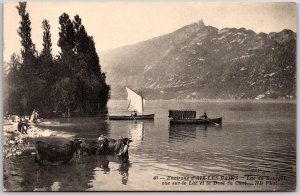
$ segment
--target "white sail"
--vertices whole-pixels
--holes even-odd
[[[135,110],[140,113],[143,113],[143,105],[145,100],[143,99],[144,98],[130,89],[126,87],[127,92],[128,96],[128,109],[129,111],[133,111]]]

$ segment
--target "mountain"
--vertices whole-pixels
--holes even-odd
[[[112,98],[126,98],[125,86],[131,87],[137,91],[143,91],[143,94],[149,99],[157,99],[228,98],[294,98],[296,94],[296,33],[286,29],[276,33],[256,33],[251,30],[231,28],[218,29],[211,26],[206,26],[202,20],[201,21],[183,27],[169,34],[164,35],[135,44],[105,51],[100,55],[102,63],[103,69],[107,74],[107,80],[112,88]]]

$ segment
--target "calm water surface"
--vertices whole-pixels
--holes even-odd
[[[49,129],[58,133],[57,135],[41,139],[53,143],[60,143],[68,142],[66,138],[71,136],[82,137],[89,139],[96,139],[99,135],[104,134],[112,138],[125,137],[132,137],[133,141],[129,147],[130,163],[122,163],[114,156],[91,156],[85,155],[78,159],[74,158],[67,164],[46,164],[40,167],[35,163],[31,154],[32,150],[29,150],[19,157],[8,162],[5,161],[4,178],[4,185],[7,190],[14,191],[52,190],[65,191],[140,190],[191,190],[195,191],[210,190],[240,190],[255,191],[269,190],[290,191],[295,188],[296,178],[296,102],[264,101],[177,101],[148,101],[145,107],[147,113],[155,113],[155,121],[109,121],[104,117],[61,119],[51,120],[38,126],[42,129]],[[286,176],[286,180],[277,185],[250,186],[246,185],[212,185],[165,186],[161,184],[167,176],[185,176],[190,177],[194,176],[227,175],[225,174],[236,175],[241,179],[246,175]],[[223,127],[217,126],[182,125],[170,126],[168,122],[168,109],[195,109],[199,115],[206,111],[209,117],[223,117]],[[126,101],[109,101],[109,114],[125,114]],[[153,179],[157,176],[158,180]]]

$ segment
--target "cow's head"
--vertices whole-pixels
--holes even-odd
[[[79,141],[81,141],[80,145],[81,146],[77,149],[76,154],[79,150],[80,154],[83,154],[84,149],[87,147],[87,143],[85,138],[80,138]]]
[[[86,147],[87,143],[86,144],[86,139],[84,138],[79,138],[81,139],[77,139],[80,141],[81,141],[80,147],[81,146],[82,147]]]
[[[122,143],[121,146],[121,155],[124,156],[128,156],[128,150],[130,142],[132,142],[131,138],[123,138],[122,136],[121,143]]]
[[[109,138],[106,137],[101,140],[98,140],[98,147],[97,149],[99,154],[106,154],[104,153],[108,152],[109,142]]]
[[[69,140],[72,148],[76,151],[76,153],[81,149],[81,145],[83,141],[81,139],[75,138],[76,139],[71,139]]]
[[[125,145],[129,146],[130,142],[132,142],[132,139],[130,138],[123,138],[122,136],[122,143]]]
[[[107,148],[109,144],[109,138],[105,137],[103,140],[99,141],[99,143],[100,147]]]

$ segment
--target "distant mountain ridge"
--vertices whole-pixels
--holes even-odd
[[[190,99],[207,98],[211,99],[220,98],[294,98],[296,94],[296,33],[290,30],[285,29],[277,33],[273,32],[268,34],[264,33],[256,33],[251,30],[231,28],[218,29],[211,26],[206,26],[202,20],[183,27],[171,33],[147,40],[139,43],[105,51],[100,55],[101,63],[105,72],[107,72],[107,82],[112,86],[112,98],[121,99],[125,98],[125,86],[129,86],[137,91],[143,91],[143,94],[150,99]]]

